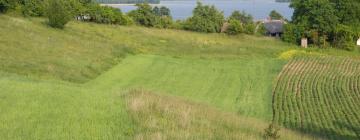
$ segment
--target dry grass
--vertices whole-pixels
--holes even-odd
[[[136,140],[160,140],[169,139],[173,140],[180,139],[182,140],[195,139],[263,139],[262,135],[264,130],[269,124],[255,119],[242,117],[233,113],[225,112],[209,106],[184,100],[178,97],[163,96],[142,90],[130,90],[126,97],[127,109],[134,121],[139,127],[134,134]],[[282,139],[316,139],[293,131],[282,129],[280,133]]]

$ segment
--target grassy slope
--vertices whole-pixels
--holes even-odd
[[[45,27],[43,19],[29,19],[0,16],[0,67],[1,71],[0,82],[0,109],[0,123],[0,137],[19,139],[55,138],[64,139],[115,139],[135,136],[140,133],[145,133],[147,129],[137,123],[127,109],[122,95],[124,90],[131,88],[143,88],[163,94],[170,94],[184,97],[190,102],[200,102],[215,108],[219,108],[225,111],[253,117],[255,122],[267,121],[271,119],[271,89],[274,78],[285,62],[276,58],[280,53],[290,49],[290,46],[270,38],[247,36],[230,37],[219,34],[204,34],[181,31],[152,29],[137,27],[129,27],[89,24],[73,22],[64,30],[57,30]],[[142,55],[129,56],[124,59],[126,53],[140,54]],[[246,130],[253,126],[244,126],[241,130]],[[257,129],[257,138],[263,129]],[[213,127],[219,127],[219,124],[209,124]],[[235,114],[234,118],[243,119]],[[216,113],[222,114],[224,112],[218,111]],[[260,122],[261,127],[266,125]],[[292,135],[301,138],[298,134]]]
[[[110,70],[95,80],[85,84],[90,86],[101,85],[107,88],[118,88],[117,84],[127,88],[142,88],[161,93],[177,95],[185,97],[189,99],[214,105],[222,109],[229,111],[237,112],[242,115],[254,117],[266,120],[271,120],[272,115],[271,102],[271,94],[273,80],[279,71],[283,63],[282,61],[274,59],[229,59],[222,60],[214,59],[210,60],[206,59],[186,58],[175,58],[160,56],[139,55],[141,56],[130,56],[121,63]]]

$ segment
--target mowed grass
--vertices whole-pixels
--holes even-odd
[[[272,100],[272,86],[275,78],[280,71],[284,62],[277,59],[252,59],[248,58],[240,59],[212,59],[178,58],[149,55],[139,55],[135,56],[129,56],[118,65],[96,79],[85,84],[91,86],[101,85],[107,89],[113,88],[116,90],[120,88],[142,88],[159,93],[176,95],[199,102],[210,104],[227,111],[236,112],[244,116],[248,116],[266,120],[272,120],[272,110],[271,106]],[[121,85],[120,87],[115,85]]]
[[[118,63],[127,53],[138,54],[151,54],[182,57],[211,58],[237,58],[260,57],[266,56],[270,57],[274,57],[283,50],[289,49],[289,45],[270,38],[249,36],[245,36],[229,37],[225,35],[217,34],[205,34],[182,31],[171,30],[151,29],[139,27],[130,27],[74,22],[69,23],[65,30],[59,30],[51,28],[46,25],[46,20],[33,18],[30,19],[0,15],[0,69],[7,72],[36,77],[43,79],[57,79],[80,83],[84,83],[98,76]]]
[[[279,123],[287,127],[331,139],[344,139],[351,140],[360,139],[360,80],[360,61],[359,57],[352,58],[346,57],[339,57],[320,56],[316,57],[295,58],[285,66],[278,79],[274,94],[274,121]]]

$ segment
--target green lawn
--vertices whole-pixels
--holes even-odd
[[[101,25],[88,23],[70,22],[64,30],[52,29],[45,24],[45,20],[40,18],[23,18],[0,15],[0,138],[9,139],[138,139],[146,138],[153,139],[182,139],[177,130],[188,139],[261,139],[263,131],[272,119],[272,91],[277,76],[283,67],[293,55],[322,54],[333,54],[333,50],[320,51],[316,50],[305,51],[272,38],[246,35],[232,36],[221,34],[206,34],[183,31],[107,25]],[[308,137],[303,134],[283,128],[281,132],[282,139],[307,139]],[[186,115],[188,111],[188,123],[182,124],[177,115]],[[357,55],[357,53],[349,53],[342,50],[339,55]],[[141,93],[133,93],[134,89]],[[170,105],[173,103],[179,106]]]

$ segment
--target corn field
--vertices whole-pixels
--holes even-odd
[[[305,133],[310,133],[324,138],[333,139],[360,139],[360,59],[336,57],[323,57],[295,58],[287,64],[279,75],[277,81],[273,94],[273,121],[286,127],[301,131]]]

